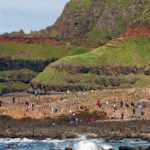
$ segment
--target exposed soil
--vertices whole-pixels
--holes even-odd
[[[110,42],[115,43],[120,43],[122,41],[120,40],[119,40],[115,39],[117,40],[113,40]]]
[[[133,37],[146,36],[150,37],[150,29],[144,29],[137,27],[131,27],[129,28],[128,28],[126,32],[124,34],[120,35],[120,38],[128,38]]]
[[[94,50],[95,48],[90,46],[89,44],[86,44],[86,48],[89,50]]]

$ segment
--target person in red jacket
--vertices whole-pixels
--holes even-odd
[[[96,103],[97,107],[98,105],[99,107],[100,101],[99,99]]]
[[[143,106],[143,108],[146,107],[146,103],[144,103]]]
[[[82,104],[80,107],[81,111],[82,110],[84,109],[84,105]]]
[[[68,118],[69,123],[71,123],[72,119],[72,117],[70,115]]]
[[[91,120],[91,123],[94,123],[94,118],[91,118],[90,122]]]

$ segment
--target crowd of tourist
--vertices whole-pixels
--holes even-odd
[[[128,110],[131,111],[131,109],[134,116],[137,113],[137,109],[139,109],[141,113],[142,116],[144,116],[145,112],[144,108],[148,107],[147,106],[146,102],[142,103],[139,101],[135,103],[134,101],[131,101],[131,103],[129,103],[122,101],[121,100],[120,105],[116,105],[115,101],[113,104],[113,106],[111,103],[110,105],[108,101],[103,102],[102,100],[97,100],[97,103],[96,101],[95,107],[97,107],[100,109],[98,110],[103,110],[104,104],[109,110],[112,106],[113,109],[113,113],[112,113],[110,118],[112,119],[119,118],[115,116],[116,113],[120,108],[121,112],[120,111],[117,113],[120,113],[120,118],[123,119],[126,115],[123,110],[128,108],[132,108]],[[71,110],[70,109],[68,117],[68,121],[69,123],[73,123],[77,124],[78,122],[82,123],[82,119],[78,119],[75,113],[71,112],[73,111]],[[34,101],[30,102],[30,103],[27,101],[25,102],[26,112],[29,112],[29,109],[34,110],[35,105]],[[53,107],[55,106],[50,106],[50,110],[51,114],[57,113],[59,110],[59,108],[57,106]],[[84,111],[86,108],[87,107],[83,104],[81,104],[79,109],[81,110],[79,111]],[[36,96],[40,95],[40,91],[36,91],[36,89],[34,92],[34,96]],[[94,118],[91,117],[89,120],[89,122],[93,123],[95,121]],[[14,105],[16,101],[14,97],[12,98],[12,102]],[[70,92],[68,89],[66,93],[68,96],[70,93]],[[0,107],[2,106],[2,102],[0,99]]]

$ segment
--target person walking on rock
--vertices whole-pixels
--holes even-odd
[[[52,105],[51,107],[51,113],[53,114],[54,113],[54,109]]]
[[[116,104],[115,103],[113,106],[114,110],[115,113],[117,109]]]
[[[121,119],[125,118],[124,117],[124,113],[121,113]]]
[[[14,105],[15,103],[15,98],[13,96],[12,101]]]
[[[144,115],[144,109],[141,110],[141,115]]]
[[[114,114],[112,114],[111,119],[114,119]]]
[[[34,108],[34,102],[32,102],[32,111]]]
[[[35,96],[37,96],[38,92],[37,94],[37,90],[34,91]]]
[[[141,108],[141,104],[142,103],[138,102],[138,108]]]
[[[120,106],[121,104],[121,108],[123,108],[123,101],[121,101]]]
[[[135,114],[135,108],[133,108],[133,114]]]
[[[68,122],[71,123],[72,123],[72,117],[70,115],[68,118]]]
[[[78,122],[78,118],[76,116],[75,121],[76,126]]]
[[[109,103],[107,100],[105,103],[108,107]]]
[[[131,107],[134,108],[135,104],[134,106],[134,102],[131,102]]]
[[[55,113],[59,112],[58,111],[58,107],[55,108]]]

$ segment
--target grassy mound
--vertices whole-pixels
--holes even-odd
[[[60,72],[53,67],[60,65],[69,65],[73,67],[82,66],[108,66],[106,65],[115,66],[121,65],[124,66],[133,66],[142,67],[150,64],[150,38],[148,37],[140,37],[136,38],[133,38],[121,40],[118,39],[118,42],[114,42],[112,41],[105,45],[105,46],[95,49],[95,50],[85,54],[73,56],[69,56],[61,59],[51,64],[41,73],[32,81],[40,84],[54,86],[61,85],[65,86],[70,85],[75,85],[79,86],[79,85],[87,87],[97,87],[100,85],[94,81],[97,79],[104,78],[108,78],[108,76],[104,75],[98,75],[89,73],[85,73],[71,74],[66,71],[64,71]],[[111,76],[111,78],[118,78],[127,79],[130,77],[137,77],[141,79],[134,84],[139,86],[141,85],[145,85],[143,86],[150,84],[150,76],[147,76],[143,74],[129,74],[127,75]],[[69,83],[66,81],[71,80],[78,81],[74,83]],[[122,87],[126,87],[127,85],[122,83]]]

